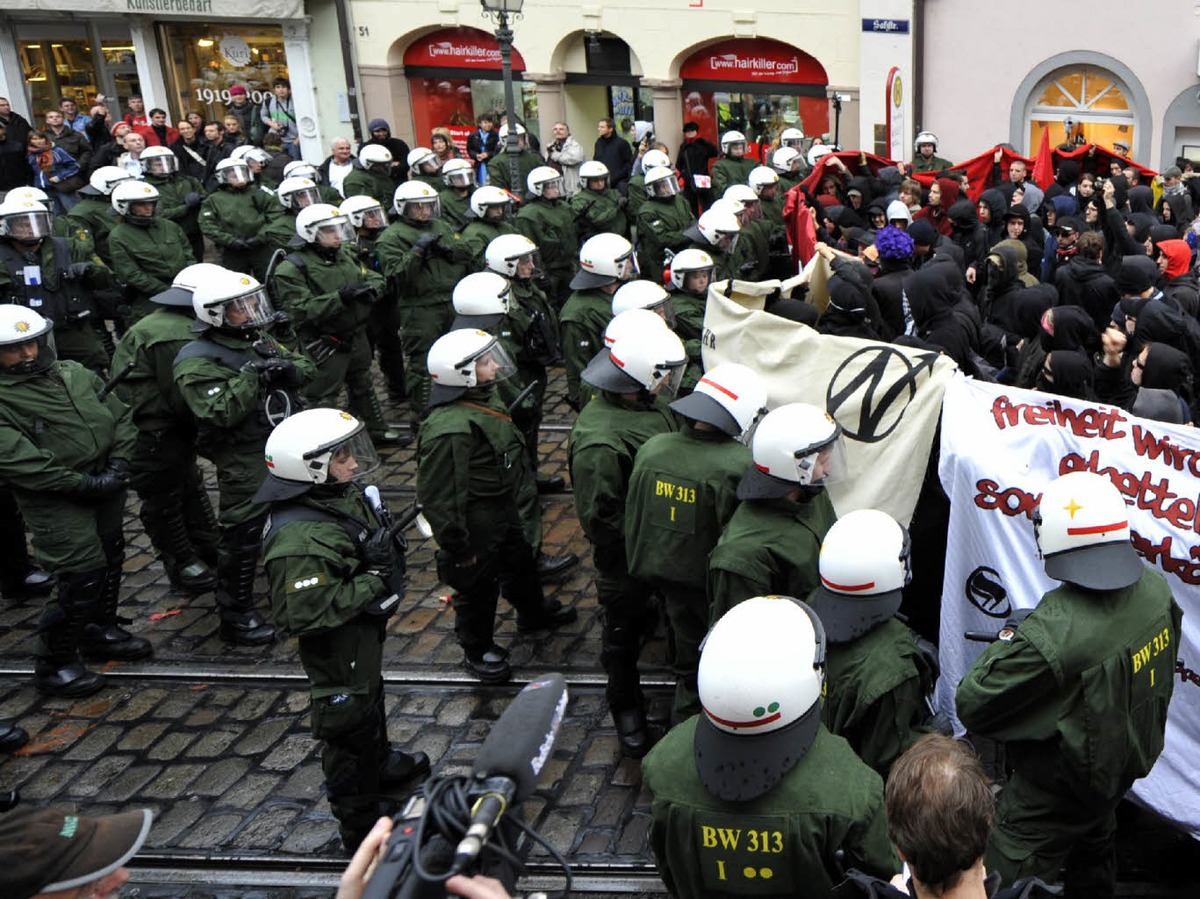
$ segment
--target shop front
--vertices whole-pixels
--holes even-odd
[[[784,128],[799,127],[807,137],[819,136],[829,130],[828,78],[825,69],[817,59],[793,46],[771,39],[732,39],[708,46],[688,57],[681,66],[684,123],[694,121],[700,126],[700,136],[718,145],[720,134],[730,130],[743,131],[751,145],[747,151],[759,158],[760,148],[768,148]]]
[[[434,128],[448,128],[460,153],[465,156],[467,139],[473,130],[478,116],[491,112],[498,120],[504,114],[505,104],[499,47],[492,34],[475,28],[459,27],[436,31],[416,40],[404,53],[403,62],[411,99],[412,115],[416,145],[429,146]],[[538,108],[536,86],[521,80],[526,65],[520,54],[514,47],[512,57],[516,114],[533,134],[538,134]]]

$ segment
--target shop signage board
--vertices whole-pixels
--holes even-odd
[[[685,80],[752,82],[787,84],[824,84],[828,82],[825,70],[816,59],[784,43],[765,39],[733,39],[710,46],[692,55],[681,67],[680,76]]]
[[[501,68],[500,50],[494,36],[480,30],[471,28],[457,28],[438,31],[410,46],[404,54],[404,66],[409,67],[431,67],[492,70]],[[512,71],[524,71],[525,63],[520,53],[514,48],[512,52]]]
[[[194,16],[198,15],[244,19],[247,11],[244,0],[89,0],[9,0],[5,4],[6,10],[12,12],[72,12],[137,14],[151,17],[174,16]],[[255,19],[298,19],[304,17],[303,0],[257,0],[253,9]]]

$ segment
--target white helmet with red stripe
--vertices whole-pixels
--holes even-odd
[[[1125,500],[1109,478],[1086,471],[1064,474],[1046,486],[1034,515],[1035,537],[1049,577],[1094,590],[1115,590],[1130,586],[1141,577],[1143,564],[1131,545],[1128,509]]]
[[[805,403],[789,403],[772,410],[760,421],[754,432],[751,443],[753,462],[738,487],[739,500],[782,498],[799,488],[810,489],[824,487],[844,477],[848,469],[840,426],[824,409]]]
[[[906,529],[885,512],[873,509],[859,509],[842,516],[829,530],[821,547],[819,566],[821,585],[809,600],[825,626],[827,637],[833,643],[849,642],[868,632],[894,616],[900,607],[903,589],[911,579],[911,544]]]
[[[707,371],[690,394],[672,403],[670,408],[686,418],[710,424],[736,439],[747,441],[754,426],[766,412],[767,392],[762,377],[750,367],[737,363],[722,363]]]

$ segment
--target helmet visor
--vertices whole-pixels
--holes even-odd
[[[675,196],[680,192],[678,179],[673,176],[662,178],[651,183],[649,190],[650,196],[663,198]]]
[[[780,145],[801,151],[803,147],[804,138],[789,138],[782,141]]]
[[[732,254],[738,242],[740,236],[739,232],[717,232],[716,248],[726,254]]]
[[[561,177],[545,180],[539,186],[540,192],[540,196],[547,199],[555,199],[564,197],[564,179]]]
[[[27,340],[0,345],[0,371],[9,374],[28,374],[46,370],[57,360],[53,329],[49,328],[41,334]]]
[[[435,196],[404,201],[400,214],[403,218],[411,222],[424,222],[441,218],[441,212],[440,200]]]
[[[265,289],[261,287],[222,302],[222,320],[223,326],[234,329],[247,330],[263,327],[273,322],[275,312]]]
[[[244,163],[240,163],[235,165],[229,166],[217,172],[217,179],[220,183],[236,187],[244,186],[249,184],[252,178],[250,169],[248,165]]]
[[[804,485],[823,486],[840,482],[846,478],[849,469],[843,436],[839,434],[831,443],[805,454],[798,453],[795,457],[798,482]]]
[[[285,169],[284,176],[288,178],[294,177],[299,178],[307,178],[315,183],[320,183],[319,171],[313,166],[309,165],[299,165],[294,168],[290,167]]]
[[[662,317],[669,328],[674,329],[677,321],[671,298],[669,294],[662,302],[650,308]]]
[[[475,171],[471,168],[462,168],[450,171],[443,174],[443,180],[449,186],[455,188],[468,188],[476,185]]]
[[[43,210],[32,210],[25,212],[17,213],[5,216],[3,220],[6,235],[20,241],[41,239],[50,236],[52,227],[50,212]]]
[[[498,340],[494,340],[488,346],[468,360],[464,360],[463,367],[473,361],[474,367],[475,386],[485,386],[508,378],[516,373],[516,366],[511,356]]]
[[[511,257],[508,261],[512,270],[512,277],[523,281],[538,277],[544,274],[539,250],[535,250],[517,257]]]
[[[363,210],[356,215],[351,217],[352,223],[365,229],[374,230],[382,229],[388,225],[388,221],[387,216],[382,206],[377,205]],[[353,221],[357,217],[357,222]]]
[[[513,203],[507,200],[501,203],[497,203],[489,204],[484,207],[484,214],[483,219],[491,221],[513,221]]]
[[[343,243],[350,242],[356,239],[356,233],[347,216],[340,216],[319,223],[316,227],[315,242],[318,247],[335,248],[340,247]]]
[[[707,290],[713,279],[714,271],[713,265],[682,272],[680,276],[678,285],[683,291],[696,296],[707,296]]]
[[[349,437],[341,440],[333,446],[325,445],[305,455],[306,461],[313,467],[320,464],[320,458],[325,455],[326,477],[324,483],[344,483],[364,477],[377,469],[381,462],[367,430],[360,425],[359,429]]]
[[[319,190],[315,187],[303,187],[297,190],[293,191],[289,194],[289,204],[291,209],[301,209],[320,201],[321,197]]]
[[[651,374],[651,381],[647,387],[648,393],[670,399],[677,395],[682,381],[686,365],[686,359],[672,362],[664,362],[656,366]]]
[[[177,158],[173,155],[164,155],[166,154],[152,157],[143,161],[143,167],[146,173],[156,175],[168,175],[178,172],[179,167]]]
[[[619,281],[626,281],[636,279],[640,273],[639,267],[635,256],[632,251],[616,259],[615,262],[617,277]]]
[[[600,192],[607,190],[609,183],[609,174],[601,175],[586,177],[586,188],[591,191]]]

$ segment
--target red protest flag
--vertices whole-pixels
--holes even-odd
[[[1048,189],[1054,180],[1054,168],[1050,142],[1049,127],[1043,129],[1039,149],[1032,170],[1031,176],[1034,183],[1044,190]]]

